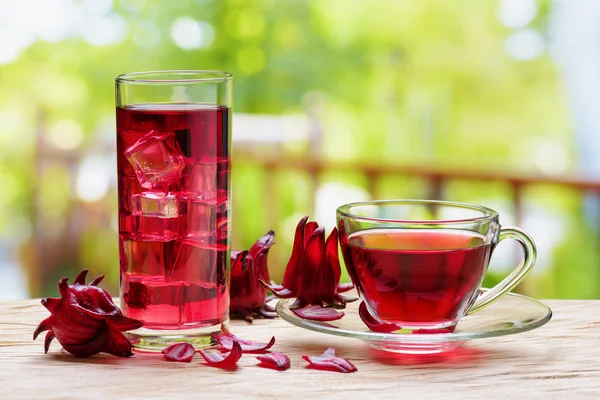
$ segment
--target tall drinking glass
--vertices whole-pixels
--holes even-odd
[[[229,229],[230,221],[230,165],[232,78],[230,73],[214,71],[157,71],[124,74],[116,78],[117,149],[119,221],[120,295],[124,315],[143,321],[144,327],[129,334],[136,348],[153,351],[159,350],[174,342],[188,341],[199,347],[211,345],[211,336],[227,327],[229,308],[228,286],[230,261]]]

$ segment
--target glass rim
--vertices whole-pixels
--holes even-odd
[[[155,71],[144,71],[121,74],[115,77],[115,82],[122,84],[178,84],[184,84],[210,82],[226,82],[233,79],[233,75],[229,72],[213,70],[159,70]]]
[[[445,224],[468,223],[474,223],[493,219],[499,216],[498,212],[490,208],[484,206],[466,203],[438,200],[408,199],[403,199],[399,200],[374,200],[349,203],[338,207],[336,211],[337,217],[346,217],[360,220],[378,222],[391,222],[411,224]],[[433,205],[455,208],[466,209],[480,212],[484,215],[469,218],[451,219],[412,219],[392,218],[370,217],[355,214],[349,211],[354,207],[375,206],[385,206],[387,205],[418,205],[422,206]]]

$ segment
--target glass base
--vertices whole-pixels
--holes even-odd
[[[183,342],[187,342],[193,345],[196,349],[209,348],[219,345],[213,336],[228,330],[229,324],[229,319],[222,323],[202,328],[175,330],[160,330],[141,328],[134,331],[126,332],[125,333],[134,346],[134,351],[139,352],[149,352],[153,353],[160,352],[165,348],[173,344]]]
[[[405,354],[435,354],[453,350],[460,344],[457,342],[449,342],[435,343],[437,342],[428,343],[424,342],[420,343],[413,343],[388,341],[388,342],[369,343],[370,346],[376,349],[391,352]]]

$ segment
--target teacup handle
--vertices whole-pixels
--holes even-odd
[[[521,229],[516,227],[505,227],[500,230],[498,245],[503,240],[509,238],[515,239],[522,245],[524,252],[524,261],[518,266],[506,277],[499,283],[491,289],[482,293],[468,311],[467,315],[477,312],[491,304],[504,295],[520,283],[525,276],[531,269],[535,263],[537,253],[535,244],[531,236]]]

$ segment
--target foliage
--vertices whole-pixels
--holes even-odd
[[[123,16],[128,32],[121,42],[105,46],[93,46],[78,34],[55,43],[38,40],[22,52],[19,58],[0,67],[0,179],[4,190],[0,202],[0,234],[6,248],[19,248],[21,262],[31,272],[44,268],[45,254],[39,254],[39,242],[73,238],[74,254],[57,259],[41,287],[32,282],[32,294],[38,296],[54,291],[55,276],[79,263],[94,271],[110,273],[113,294],[118,280],[116,235],[110,226],[116,212],[115,183],[102,199],[84,202],[76,196],[76,175],[83,156],[91,154],[110,154],[114,145],[114,76],[124,72],[165,69],[214,69],[231,71],[235,77],[234,112],[275,114],[317,112],[324,132],[321,155],[329,159],[377,160],[383,163],[430,163],[539,172],[546,166],[540,144],[550,143],[567,150],[568,167],[574,167],[572,132],[559,73],[547,53],[526,63],[509,58],[503,46],[511,31],[497,21],[497,1],[388,0],[368,1],[354,0],[193,0],[169,1],[115,0],[111,13]],[[270,202],[264,199],[265,174],[253,165],[235,165],[233,174],[234,196],[234,248],[247,248],[265,230],[276,229],[278,245],[271,251],[275,266],[282,267],[289,254],[293,231],[292,222],[312,211],[312,199],[308,196],[309,178],[297,172],[281,172],[274,181],[276,200]],[[556,297],[597,296],[600,284],[565,273],[565,263],[577,256],[576,268],[597,270],[597,253],[592,244],[596,233],[570,235],[569,242],[584,243],[584,254],[565,242],[558,247],[546,270],[553,285],[531,292]],[[213,40],[204,47],[186,50],[176,46],[171,38],[174,20],[186,16],[212,27]],[[510,202],[510,194],[500,187],[459,183],[449,188],[446,196],[469,201]],[[426,184],[409,177],[386,177],[378,189],[387,197],[426,197]],[[65,120],[77,122],[85,138],[74,150],[59,150],[48,144],[53,127]],[[581,223],[581,211],[570,206],[573,196],[578,203],[581,196],[551,191],[555,204],[541,207]],[[551,2],[538,1],[538,14],[529,26],[544,31]],[[335,180],[365,187],[365,178],[338,174]],[[547,197],[534,195],[533,202]],[[265,226],[268,220],[277,226]]]

